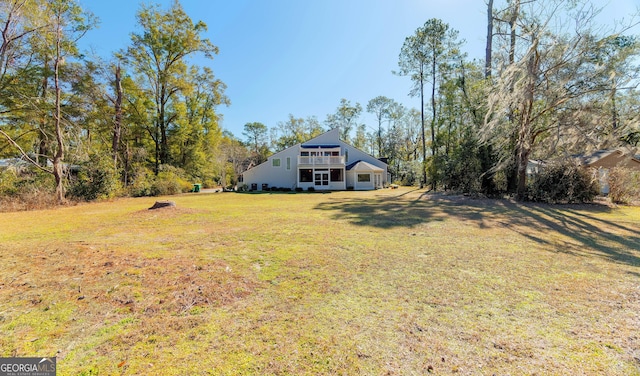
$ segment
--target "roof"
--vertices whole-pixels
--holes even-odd
[[[590,154],[581,154],[575,155],[576,158],[580,160],[583,164],[588,165],[590,165],[604,158],[617,151],[617,149],[611,149],[607,150],[599,150],[594,152]]]
[[[24,167],[29,165],[29,163],[23,159],[21,158],[8,158],[6,159],[0,159],[0,168],[19,168]]]
[[[337,144],[326,145],[324,143],[323,145],[307,144],[303,144],[302,143],[301,148],[316,148],[314,149],[321,148],[337,148],[341,146]]]
[[[635,150],[630,151],[622,148],[615,149],[599,150],[589,154],[574,155],[574,157],[580,161],[583,165],[591,167],[605,167],[609,168],[617,166],[631,167],[635,168],[640,165],[640,160],[634,154]]]
[[[360,171],[366,170],[373,171],[385,171],[381,168],[373,165],[367,162],[361,161],[363,160],[358,160],[346,166],[347,171],[351,170]]]

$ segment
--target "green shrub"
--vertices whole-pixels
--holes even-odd
[[[80,165],[77,177],[73,179],[68,191],[68,196],[76,198],[86,200],[106,199],[114,197],[121,191],[121,186],[118,174],[116,170],[112,159],[108,155],[102,154],[92,154],[88,160]]]
[[[149,169],[141,166],[136,167],[133,172],[132,183],[128,189],[130,194],[135,197],[148,196],[157,196],[172,195],[189,192],[193,190],[193,183],[187,179],[183,170],[169,165],[162,165],[157,176]]]
[[[629,204],[635,201],[640,201],[640,171],[636,171],[626,168],[617,167],[610,170],[608,177],[609,191],[609,197],[613,203]]]
[[[447,190],[451,190],[466,193],[476,193],[480,192],[482,188],[481,183],[481,177],[482,173],[481,166],[481,161],[475,154],[476,149],[474,145],[464,144],[455,149],[452,157],[443,157],[444,174],[441,180]]]
[[[599,193],[599,186],[598,182],[590,171],[572,162],[564,162],[545,165],[539,174],[532,179],[527,188],[527,198],[531,201],[551,203],[580,203],[591,202]]]
[[[140,165],[133,168],[131,180],[131,184],[128,188],[129,194],[134,197],[139,197],[150,196],[152,187],[155,177],[150,169],[149,169]]]
[[[18,189],[19,177],[14,169],[0,169],[0,196],[13,196],[17,194],[19,190]]]
[[[30,166],[20,170],[8,169],[0,171],[0,212],[9,211],[36,210],[49,208],[57,205],[57,201],[54,193],[55,189],[55,184],[52,175]]]
[[[151,195],[156,196],[171,195],[189,192],[193,189],[193,184],[186,179],[185,176],[184,171],[175,167],[167,165],[161,166],[159,174],[155,178],[151,186]]]

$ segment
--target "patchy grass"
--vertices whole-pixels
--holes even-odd
[[[60,375],[163,374],[277,375],[324,374],[567,374],[640,375],[640,208],[594,206],[546,206],[425,194],[419,190],[401,189],[323,194],[195,194],[172,197],[178,207],[148,211],[155,198],[128,199],[50,210],[1,214],[0,224],[0,356],[57,356]]]

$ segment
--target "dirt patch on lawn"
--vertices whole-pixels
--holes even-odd
[[[27,356],[31,346],[38,341],[52,342],[43,331],[51,317],[56,317],[56,342],[69,344],[67,349],[58,349],[60,358],[72,350],[76,336],[95,337],[98,352],[107,352],[115,345],[130,347],[151,335],[163,338],[168,346],[186,330],[193,329],[205,322],[213,309],[231,304],[252,294],[259,283],[250,277],[238,274],[225,262],[218,260],[198,260],[182,255],[150,258],[137,254],[124,254],[83,242],[75,242],[23,254],[0,248],[6,267],[0,282],[0,299],[3,303],[3,311],[0,320],[0,330],[4,331],[8,324],[18,336],[0,341],[5,351],[11,346],[11,353],[17,356]],[[20,340],[32,338],[31,342]]]

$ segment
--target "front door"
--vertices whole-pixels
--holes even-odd
[[[378,189],[381,188],[381,174],[374,174],[374,188]]]
[[[329,173],[327,172],[316,172],[314,178],[314,182],[317,189],[327,189],[329,184]]]

